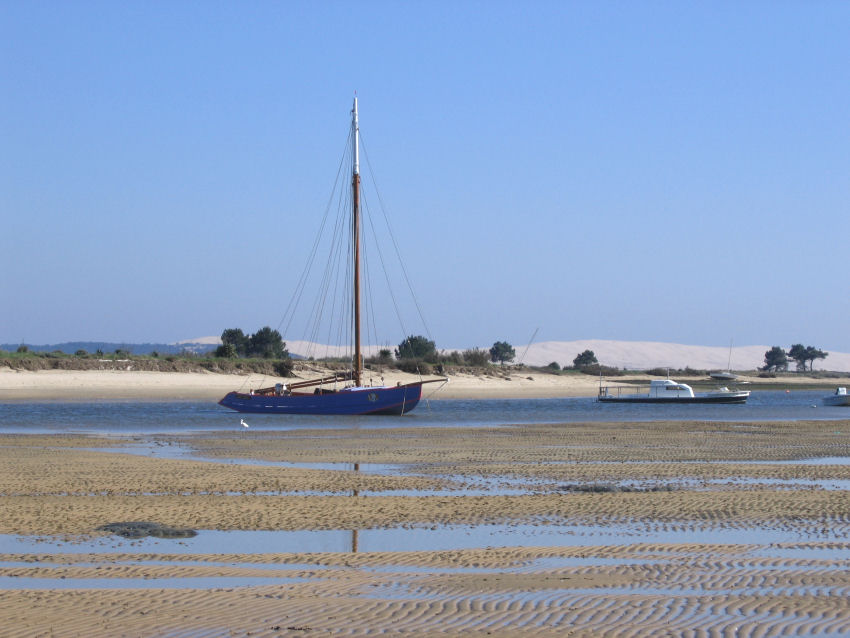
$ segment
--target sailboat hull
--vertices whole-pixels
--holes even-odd
[[[400,386],[348,388],[336,392],[311,394],[294,393],[290,395],[260,395],[231,392],[219,401],[220,405],[239,412],[277,414],[329,415],[400,415],[408,413],[415,408],[421,398],[422,384],[418,382]]]

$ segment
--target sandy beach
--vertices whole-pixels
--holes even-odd
[[[232,390],[244,391],[294,380],[256,374],[248,375],[219,374],[208,372],[151,372],[120,368],[105,370],[52,370],[26,371],[0,368],[0,400],[217,400]],[[581,374],[553,375],[521,369],[495,367],[489,374],[453,373],[446,384],[428,384],[423,389],[423,397],[434,399],[543,398],[596,396],[600,381],[598,377]],[[742,376],[740,382],[768,386],[773,383],[786,385],[820,385],[826,391],[840,385],[850,385],[850,377],[815,380],[805,376],[789,376],[778,379],[766,379],[753,376]],[[418,376],[395,371],[380,373],[367,371],[366,380],[370,385],[405,383],[418,380]],[[316,366],[298,365],[295,379],[309,379],[329,372]],[[635,382],[649,383],[650,377],[643,374],[608,378],[606,384],[613,385]],[[685,377],[677,380],[693,384],[694,379]]]

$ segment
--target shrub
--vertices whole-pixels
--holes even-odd
[[[393,363],[392,351],[388,349],[381,349],[377,356],[370,357],[365,360],[367,364],[381,365],[385,366]]]
[[[218,358],[236,358],[238,355],[237,350],[235,345],[231,343],[224,343],[215,349],[214,356]]]
[[[579,368],[586,367],[598,364],[598,361],[593,351],[588,349],[577,355],[573,361],[574,367]]]
[[[708,372],[705,370],[701,370],[693,369],[688,366],[682,370],[679,370],[675,373],[680,376],[687,376],[692,377],[703,376],[707,376]]]
[[[687,366],[683,369],[663,368],[655,368],[645,371],[646,375],[655,376],[667,377],[671,375],[687,377],[703,376],[707,376],[708,372],[704,370],[699,370],[693,369]]]
[[[416,374],[428,375],[432,373],[432,367],[427,363],[411,359],[401,359],[397,365],[398,369],[407,373]]]
[[[276,375],[280,377],[287,377],[292,376],[293,364],[292,360],[288,358],[274,362],[273,369]]]
[[[547,368],[555,371],[559,371],[561,369],[559,364],[557,362],[553,361],[546,366]]]
[[[589,365],[578,368],[581,373],[596,376],[623,376],[623,372],[617,368],[597,364],[593,365]]]
[[[436,362],[437,353],[434,341],[429,340],[423,336],[419,335],[417,336],[409,336],[400,343],[396,352],[396,356],[399,360],[408,358],[423,359]]]
[[[463,365],[464,361],[462,354],[460,352],[455,350],[448,353],[441,353],[440,358],[442,363],[447,364],[458,366]]]
[[[488,352],[477,348],[464,350],[462,354],[463,361],[468,365],[482,367],[489,365],[490,361],[490,357]]]

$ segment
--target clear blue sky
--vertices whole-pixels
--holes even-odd
[[[850,217],[850,2],[155,2],[6,2],[0,3],[0,342],[54,343],[71,340],[162,342],[279,324],[328,197],[347,132],[352,95],[357,91],[366,146],[432,336],[440,348],[488,346],[499,339],[523,346],[538,327],[537,340],[609,339],[665,341],[702,345],[802,343],[850,353],[848,262]],[[387,334],[384,341],[396,344],[402,334]]]

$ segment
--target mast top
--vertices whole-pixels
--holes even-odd
[[[358,109],[358,100],[355,95],[353,103],[352,114],[353,147],[353,175],[359,175],[359,132]]]

